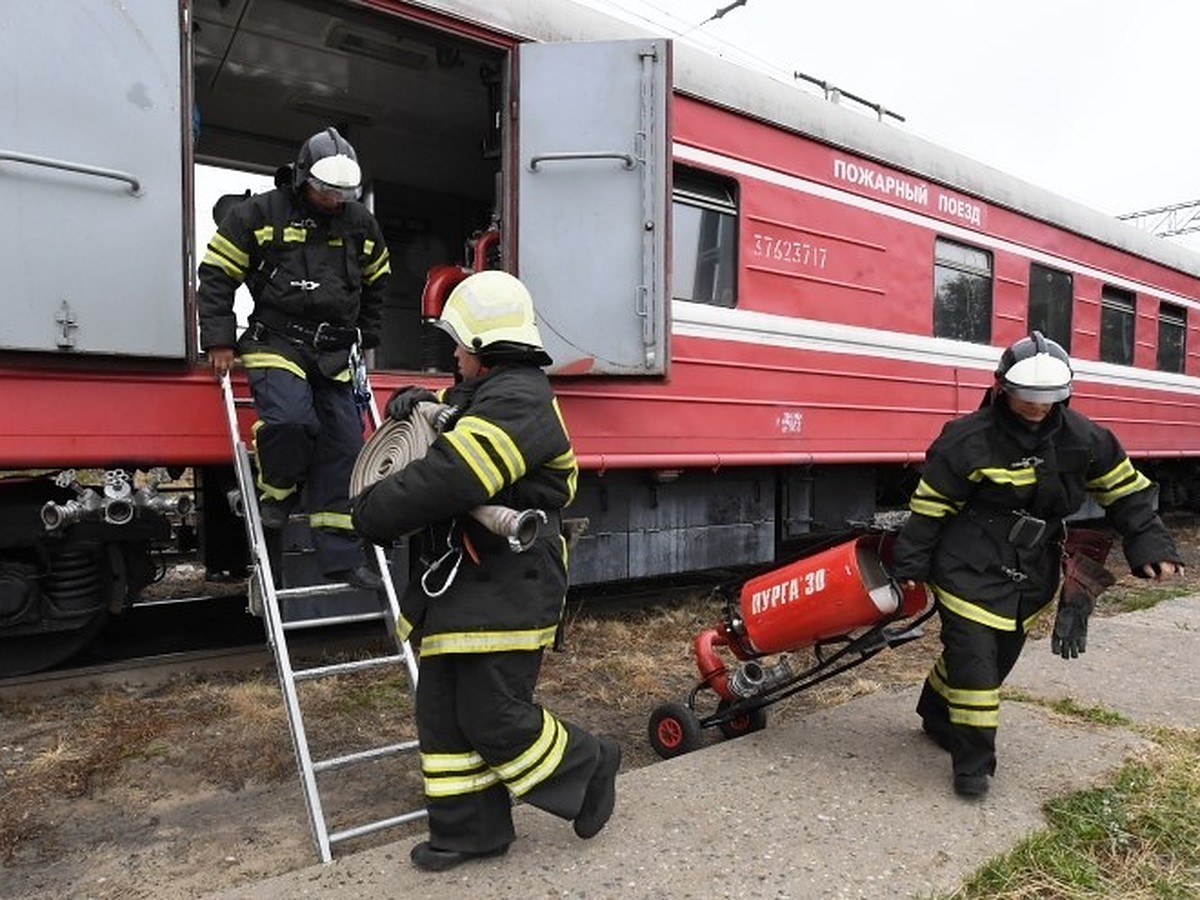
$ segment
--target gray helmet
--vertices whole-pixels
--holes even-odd
[[[320,192],[335,194],[346,200],[357,199],[361,193],[361,171],[354,148],[334,127],[330,126],[308,138],[300,148],[294,168],[294,187],[298,190],[310,181]]]
[[[1072,371],[1068,354],[1058,343],[1045,337],[1038,331],[1033,331],[1030,336],[1019,340],[1006,349],[1002,355],[995,373],[1000,388],[1007,394],[1021,400],[1037,403],[1053,403],[1067,400],[1071,393]]]

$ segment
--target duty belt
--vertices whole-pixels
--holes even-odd
[[[298,344],[311,347],[320,352],[348,349],[359,341],[359,329],[337,325],[327,322],[314,322],[289,318],[268,311],[264,313],[256,312],[252,318],[269,329]]]

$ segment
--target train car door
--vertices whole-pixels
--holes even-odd
[[[180,4],[161,0],[57,0],[53,3],[6,2],[0,15],[0,197],[0,269],[4,274],[3,298],[0,302],[0,349],[177,358],[185,355],[185,257],[183,229],[184,182]]]
[[[593,43],[523,44],[518,48],[517,177],[517,269],[536,300],[541,332],[557,373],[577,375],[650,375],[667,371],[668,243],[670,41],[659,39]]]

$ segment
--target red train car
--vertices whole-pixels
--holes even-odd
[[[450,349],[427,321],[426,274],[435,265],[506,267],[530,284],[583,473],[574,513],[591,521],[571,564],[575,583],[599,583],[771,560],[787,543],[903,503],[925,447],[947,419],[976,407],[1002,347],[1036,327],[1068,346],[1077,367],[1076,405],[1115,430],[1173,504],[1194,502],[1200,439],[1200,257],[869,117],[562,0],[514,3],[467,0],[129,0],[119,9],[99,0],[68,0],[10,10],[0,34],[0,71],[16,94],[0,111],[0,260],[6,273],[0,335],[0,674],[49,666],[92,639],[109,615],[134,606],[156,570],[155,549],[195,542],[207,567],[236,570],[246,551],[225,498],[232,482],[221,397],[195,347],[194,251],[210,234],[211,184],[219,172],[237,191],[290,160],[304,137],[332,122],[355,142],[369,180],[367,197],[384,228],[394,260],[383,342],[372,360],[377,394],[410,382],[446,383]]]

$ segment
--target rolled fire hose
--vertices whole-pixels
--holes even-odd
[[[443,422],[451,408],[444,404],[423,401],[417,403],[412,414],[404,421],[386,420],[362,448],[351,473],[350,495],[355,496],[368,486],[403,468],[411,462],[424,457],[439,433],[436,423]],[[489,504],[476,507],[469,514],[491,532],[507,539],[513,552],[523,552],[533,545],[541,527],[547,520],[545,513],[537,508],[519,511],[506,506]]]

